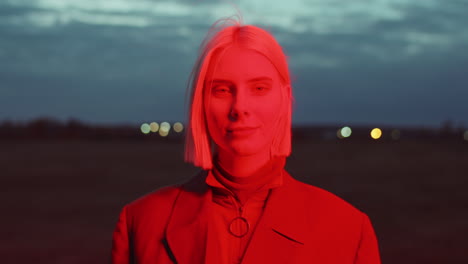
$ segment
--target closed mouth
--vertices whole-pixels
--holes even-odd
[[[255,127],[241,127],[239,128],[227,129],[228,132],[245,131],[247,131],[252,130],[257,128]]]

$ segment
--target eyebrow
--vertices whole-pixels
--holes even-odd
[[[259,77],[253,78],[247,81],[248,82],[266,81],[272,81],[272,78],[264,76]],[[213,79],[205,81],[208,83],[212,82],[215,83],[232,83],[232,82],[228,80],[218,79]]]

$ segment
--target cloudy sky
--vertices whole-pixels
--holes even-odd
[[[235,14],[237,5],[243,15],[245,23],[259,25],[271,31],[288,54],[291,73],[296,77],[293,85],[295,100],[294,124],[328,123],[341,125],[366,124],[439,126],[445,119],[468,128],[468,0],[198,0],[1,0],[0,5],[0,120],[26,121],[39,117],[50,117],[62,120],[73,118],[92,123],[131,123],[185,120],[184,96],[187,78],[193,65],[198,47],[210,25],[219,18]]]

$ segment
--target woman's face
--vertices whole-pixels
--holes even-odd
[[[262,55],[252,50],[233,46],[225,51],[220,57],[213,57],[209,66],[204,85],[204,103],[206,118],[209,134],[217,146],[219,151],[227,151],[235,155],[247,156],[265,152],[269,153],[272,141],[277,129],[276,125],[279,117],[285,109],[284,93],[279,74],[270,61]]]

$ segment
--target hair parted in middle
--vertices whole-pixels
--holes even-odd
[[[207,128],[203,98],[204,83],[208,68],[215,54],[221,52],[234,45],[256,51],[266,57],[273,65],[276,69],[282,82],[283,88],[282,95],[286,101],[285,109],[280,109],[282,112],[277,125],[278,129],[271,146],[270,156],[289,156],[291,152],[291,124],[293,99],[290,76],[288,67],[287,58],[281,47],[269,32],[259,27],[251,25],[243,25],[242,16],[234,15],[237,20],[230,17],[217,20],[210,28],[199,48],[196,62],[189,77],[187,85],[187,95],[190,94],[190,101],[185,141],[185,161],[193,164],[204,169],[211,169],[213,165],[212,143]]]

